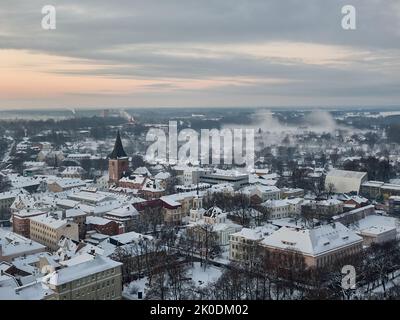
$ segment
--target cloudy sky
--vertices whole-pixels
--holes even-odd
[[[191,107],[244,106],[332,106],[363,105],[400,105],[400,0],[392,0],[139,0],[0,0],[0,108],[139,107],[187,106]],[[347,32],[341,28],[342,5],[352,4],[357,10],[357,30]],[[54,5],[57,11],[57,29],[48,31],[41,29],[42,7],[49,4]]]

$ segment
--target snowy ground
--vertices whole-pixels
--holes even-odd
[[[123,293],[123,297],[130,300],[138,300],[138,297],[137,293],[142,291],[143,295],[143,299],[144,297],[144,293],[147,281],[148,281],[147,277],[140,279],[132,282],[125,286],[124,285]]]
[[[192,267],[189,263],[189,268],[187,272],[187,277],[192,279],[195,285],[202,288],[206,287],[213,282],[215,282],[222,275],[223,269],[215,266],[209,266],[205,269],[201,266],[200,262],[194,262]],[[145,299],[146,285],[148,281],[147,277],[134,281],[124,286],[123,295],[124,298],[130,300],[138,300],[138,291],[143,293],[142,299]]]
[[[222,269],[214,266],[208,266],[205,270],[200,264],[200,262],[195,262],[192,267],[188,270],[188,277],[191,277],[193,281],[197,286],[204,287],[213,282],[217,280],[222,274]]]

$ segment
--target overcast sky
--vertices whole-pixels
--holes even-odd
[[[0,108],[139,107],[153,106],[206,107],[231,106],[301,106],[400,105],[400,0],[394,0],[140,0],[61,0],[0,0]],[[357,11],[357,30],[344,31],[341,26],[341,7],[347,4],[353,5]],[[54,5],[57,11],[57,30],[41,29],[42,7],[49,4]]]

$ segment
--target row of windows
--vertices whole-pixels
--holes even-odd
[[[39,229],[34,227],[30,229],[32,230],[30,231],[33,231],[33,233],[37,233],[36,234],[45,236],[47,238],[51,238],[54,242],[57,238],[57,237],[55,233],[51,232],[52,233],[45,231],[44,231],[41,229]]]
[[[89,287],[77,290],[77,292],[86,292],[98,290],[103,289],[110,286],[110,284],[113,285],[115,284],[115,279],[111,279],[111,281],[109,280],[98,283],[96,284],[98,285],[89,286]]]
[[[240,237],[230,236],[230,241],[235,241],[239,243],[243,243],[252,244],[253,242],[252,240],[248,240],[244,238]]]
[[[50,244],[51,245],[56,244],[57,241],[56,241],[54,237],[54,241],[53,241],[47,237],[44,236],[40,234],[34,234],[34,232],[31,236],[32,239],[46,244]]]
[[[322,266],[332,262],[339,258],[343,258],[344,256],[351,255],[357,253],[360,249],[360,247],[354,247],[355,246],[345,249],[333,254],[324,256],[317,259],[317,266]]]
[[[98,278],[108,277],[106,276],[112,275],[116,273],[116,269],[114,268],[99,272],[99,273],[88,276],[77,280],[72,283],[77,286],[79,286],[78,287],[83,285],[88,284],[96,280],[96,274]],[[110,280],[108,280],[105,282],[103,283],[103,288],[105,284],[104,283],[106,283],[107,286],[110,285]],[[62,289],[66,289],[67,288],[67,284],[63,284],[65,285],[62,285]],[[113,279],[111,279],[111,284],[114,284],[115,280]]]
[[[115,297],[115,290],[114,290],[110,292],[108,292],[105,294],[100,295],[99,294],[98,299],[103,300],[113,298]],[[82,295],[79,293],[77,293],[75,297],[78,298],[82,298],[80,297],[84,298],[85,296],[84,292]],[[92,294],[90,293],[86,293],[86,296],[90,296]]]
[[[235,251],[236,250],[242,252],[254,252],[256,247],[252,246],[234,245],[235,244],[231,245],[231,251]]]

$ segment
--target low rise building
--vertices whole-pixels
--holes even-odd
[[[71,178],[82,179],[86,172],[82,167],[78,166],[70,166],[63,169],[65,170],[61,172],[61,176],[64,178]]]
[[[381,194],[381,188],[384,184],[384,182],[378,181],[369,181],[365,182],[361,185],[360,192],[361,195],[368,198],[369,199],[374,200],[378,198]]]
[[[54,293],[50,299],[53,300],[120,300],[122,297],[122,274],[121,269],[122,263],[117,262],[97,254],[92,255],[88,254],[84,254],[75,257],[63,263],[61,267],[57,268],[42,278],[42,283],[51,289]],[[49,265],[49,270],[52,270],[51,265]]]
[[[217,184],[228,183],[232,184],[235,190],[237,190],[249,184],[249,175],[247,174],[231,170],[215,170],[213,171],[205,171],[200,175],[199,182],[206,183],[213,185]]]
[[[227,213],[222,211],[219,207],[214,206],[206,210],[198,210],[198,214],[202,211],[202,215],[200,219],[198,219],[198,215],[196,215],[196,220],[189,225],[187,229],[187,233],[192,235],[197,242],[204,243],[206,236],[204,233],[213,233],[215,236],[215,241],[217,245],[221,246],[225,246],[229,245],[229,235],[237,232],[241,230],[242,226],[233,222],[227,218]],[[198,247],[202,247],[199,244]],[[192,215],[192,209],[191,212]]]
[[[290,216],[300,214],[301,212],[301,206],[304,199],[298,198],[293,199],[273,200],[269,200],[261,204],[265,209],[269,219],[278,219],[290,217]]]
[[[343,213],[343,211],[344,205],[342,201],[335,199],[331,198],[333,199],[322,200],[324,201],[318,201],[316,204],[316,208],[317,214],[319,214],[325,216],[330,216],[337,215]]]
[[[375,206],[373,205],[368,205],[363,207],[352,210],[332,217],[332,221],[339,222],[347,226],[360,220],[370,215],[375,214]]]
[[[395,215],[400,215],[400,196],[391,196],[389,199],[389,213]]]
[[[350,226],[353,230],[363,238],[364,244],[365,246],[369,246],[373,243],[377,244],[381,244],[385,242],[392,241],[396,240],[397,236],[397,229],[399,225],[399,222],[397,218],[388,217],[376,215],[370,215],[361,219],[354,224]]]
[[[340,223],[332,223],[334,224],[324,225],[311,229],[300,229],[283,227],[261,241],[260,245],[271,254],[281,261],[285,261],[284,257],[294,253],[302,256],[306,267],[323,267],[333,263],[333,262],[346,256],[359,253],[362,249],[363,239],[354,232],[350,230]]]
[[[340,170],[334,169],[329,171],[326,177],[325,182],[325,189],[332,192],[341,193],[347,193],[354,192],[358,194],[360,190],[362,184],[367,181],[367,173],[365,172],[350,171],[346,170]]]
[[[139,217],[139,213],[135,207],[131,204],[129,205],[125,205],[115,209],[108,212],[104,215],[104,218],[111,220],[123,225],[125,231],[132,231]]]
[[[12,213],[12,224],[13,232],[14,232],[28,238],[30,238],[30,219],[37,216],[46,215],[47,211],[35,209],[23,209]]]
[[[69,178],[59,178],[59,179],[48,181],[48,190],[55,193],[70,190],[75,188],[84,187],[86,186],[86,184],[83,180],[79,179]]]
[[[95,230],[98,233],[111,236],[117,235],[123,233],[124,233],[124,228],[122,224],[113,220],[106,219],[101,217],[93,216],[88,216],[86,219],[86,227],[87,231],[91,231]]]
[[[270,224],[252,229],[248,228],[244,228],[240,231],[229,236],[229,242],[230,248],[229,255],[229,259],[233,261],[246,261],[260,255],[260,244],[263,239],[272,234],[279,228]]]
[[[71,239],[77,241],[79,240],[79,229],[78,224],[74,223],[75,222],[55,218],[47,214],[48,215],[41,215],[30,218],[30,235],[31,239],[40,243],[46,246],[49,250],[56,251],[58,248],[58,242],[63,236]]]
[[[45,251],[46,247],[39,243],[15,233],[6,231],[0,228],[0,261],[5,261],[10,262],[15,258]]]
[[[361,187],[361,194],[369,199],[373,200],[377,199],[382,198],[386,200],[390,198],[392,196],[400,196],[400,184],[394,183],[386,183],[378,181],[370,181],[363,183]]]
[[[23,189],[15,189],[17,190],[13,190],[0,193],[0,220],[3,220],[11,218],[10,217],[11,210],[11,206],[18,195],[28,193]]]

